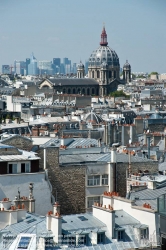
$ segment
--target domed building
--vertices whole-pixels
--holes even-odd
[[[131,82],[131,67],[129,63],[128,64],[128,60],[126,60],[126,62],[123,67],[123,80],[126,84],[127,83]]]
[[[120,71],[120,67],[119,58],[117,54],[113,49],[108,46],[107,38],[107,34],[105,28],[104,26],[101,34],[101,38],[100,45],[98,49],[94,50],[90,56],[89,61],[88,74],[89,78],[93,79],[99,82],[99,95],[102,96],[109,94],[109,92],[117,87],[117,82],[114,80],[118,80],[120,79],[119,75]]]
[[[128,79],[126,74],[128,73],[127,64],[124,68],[125,72],[126,72],[124,80],[120,80],[120,67],[119,58],[117,54],[113,49],[108,46],[107,38],[107,34],[104,26],[102,31],[101,36],[100,46],[95,50],[91,54],[89,59],[88,74],[88,78],[85,78],[85,69],[84,64],[80,61],[77,68],[77,78],[54,78],[44,79],[37,84],[37,88],[41,91],[58,93],[65,94],[75,94],[95,96],[102,96],[100,97],[107,96],[111,92],[117,90],[118,84],[125,84],[127,79]],[[129,78],[130,80],[130,73]],[[131,71],[131,66],[130,69]]]

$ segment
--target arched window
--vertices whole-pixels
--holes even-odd
[[[97,78],[100,78],[100,71],[98,69],[97,74]]]
[[[73,90],[73,94],[77,93],[76,92],[75,87]]]
[[[109,71],[109,78],[112,78],[112,73],[113,72]]]
[[[80,88],[78,88],[77,93],[80,94],[81,92]]]
[[[92,78],[94,78],[94,71],[92,71]]]
[[[83,87],[82,92],[82,94],[85,94],[85,89]]]
[[[96,94],[95,93],[95,91],[93,87],[92,89],[92,95]]]
[[[114,71],[114,78],[116,78],[116,71]]]
[[[68,94],[71,94],[71,89],[69,87],[68,92]]]
[[[90,95],[90,89],[88,87],[87,91],[87,95]]]
[[[66,92],[65,88],[64,90],[63,88],[63,94],[67,93]]]

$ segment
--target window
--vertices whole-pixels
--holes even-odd
[[[97,74],[97,78],[100,78],[100,71],[98,69]]]
[[[79,235],[79,240],[78,238],[79,247],[81,245],[82,246],[87,245],[87,240],[88,236],[86,235]]]
[[[109,78],[112,78],[112,73],[113,72],[109,71]]]
[[[108,176],[109,175],[106,174],[102,175],[102,185],[108,185]]]
[[[25,171],[26,173],[30,172],[30,164],[29,163],[25,163]]]
[[[87,199],[88,205],[87,203],[88,208],[92,207],[93,204],[94,206],[94,202],[100,203],[100,196],[96,196],[94,197],[88,197],[88,201]]]
[[[88,176],[88,184],[87,182],[88,186],[93,186],[100,185],[100,175],[90,175],[92,176]]]
[[[17,249],[28,249],[29,244],[31,240],[31,237],[21,237],[21,238],[17,247]]]
[[[25,173],[25,163],[21,163],[21,173]]]
[[[121,240],[123,240],[123,235],[124,231],[118,231],[118,238],[119,242]]]
[[[147,237],[147,229],[141,229],[140,231],[141,239],[146,239]]]
[[[105,235],[104,233],[98,233],[97,236],[97,244],[102,243],[104,243]]]
[[[28,163],[21,163],[21,173],[29,173],[30,171],[30,164]]]
[[[11,173],[16,174],[17,172],[17,164],[9,164],[8,167],[8,173],[10,174]]]

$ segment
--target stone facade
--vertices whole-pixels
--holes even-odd
[[[19,135],[15,135],[3,140],[1,143],[8,145],[17,147],[18,149],[30,151],[30,150],[33,145],[33,144],[32,140],[26,137],[23,137]]]
[[[55,198],[56,201],[56,197],[61,206],[61,214],[68,214],[81,213],[85,212],[85,165],[81,166],[82,165],[76,166],[72,165],[68,166],[59,166],[59,148],[53,147],[48,147],[46,150],[46,167],[48,171],[48,177],[50,182],[52,186],[52,194]],[[40,163],[40,168],[43,168],[44,164],[44,149],[40,148],[38,152],[39,157],[41,158]]]
[[[117,163],[117,168],[116,166],[117,172],[117,190],[115,191],[119,192],[120,196],[125,197],[126,195],[126,188],[127,190],[126,183],[126,169],[128,169],[128,163]],[[139,172],[139,170],[143,171],[148,170],[150,174],[151,173],[155,173],[158,172],[158,162],[148,161],[146,162],[137,162],[131,163],[131,168],[133,173]]]

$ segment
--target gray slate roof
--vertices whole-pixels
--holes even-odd
[[[78,164],[82,162],[110,162],[111,158],[111,156],[110,152],[108,153],[97,153],[99,154],[91,153],[81,154],[81,152],[77,155],[78,154],[70,155],[72,154],[61,155],[59,156],[59,160],[60,164],[65,164],[76,163]],[[129,159],[128,155],[121,153],[117,153],[117,162],[128,163],[129,161]],[[151,161],[151,162],[153,161],[149,159],[136,156],[131,156],[131,163],[138,162],[146,162]]]
[[[137,197],[139,198],[139,200],[143,200],[145,201],[144,204],[146,201],[147,200],[153,200],[157,198],[163,194],[166,194],[166,186],[164,187],[155,189],[155,190],[150,189],[146,189],[139,191],[136,192],[132,192],[130,196],[130,199],[134,200],[136,196]]]
[[[83,85],[88,86],[88,85],[92,86],[90,85],[98,86],[99,84],[98,82],[92,79],[85,78],[81,79],[75,78],[58,78],[54,79],[47,79],[47,81],[51,82],[54,86],[75,86],[77,87],[79,85]],[[39,85],[44,81],[46,80],[43,80],[37,84],[39,84]]]

